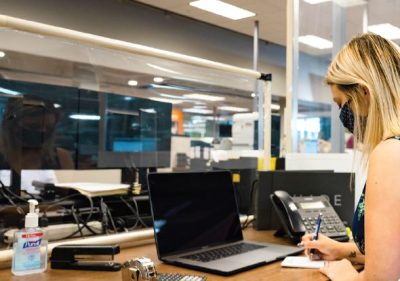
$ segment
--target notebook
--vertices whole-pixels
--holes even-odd
[[[275,261],[302,251],[296,247],[273,244],[244,241],[241,228],[231,173],[226,171],[215,171],[211,172],[181,173],[150,173],[148,176],[149,192],[157,252],[160,260],[167,263],[222,275],[229,275]]]
[[[281,264],[282,267],[286,267],[303,268],[318,269],[323,267],[324,265],[324,261],[312,261],[307,257],[302,256],[298,257],[299,256],[294,257],[290,256],[284,259]]]

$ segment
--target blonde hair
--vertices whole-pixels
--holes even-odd
[[[366,33],[352,39],[349,43],[345,45],[332,62],[328,70],[327,79],[327,83],[331,85],[335,85],[351,100],[350,104],[355,116],[354,134],[355,138],[355,144],[360,141],[363,143],[363,152],[367,155],[385,138],[397,135],[400,135],[400,48],[393,42],[375,34],[370,33]],[[366,89],[369,93],[369,107],[365,96]]]

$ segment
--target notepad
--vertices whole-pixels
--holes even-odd
[[[324,266],[324,261],[312,261],[307,257],[289,256],[284,259],[281,264],[282,267],[288,267],[303,268],[307,268],[318,269]]]
[[[129,184],[105,183],[99,183],[79,182],[75,182],[71,183],[58,183],[54,185],[57,187],[68,188],[76,190],[82,194],[86,196],[93,197],[99,196],[120,195],[127,194],[128,190],[130,186]]]

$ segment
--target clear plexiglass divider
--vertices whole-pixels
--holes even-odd
[[[265,82],[259,93],[264,96],[264,108],[270,108],[271,96],[271,77],[256,71],[127,42],[11,17],[0,14],[0,50],[3,56],[0,60],[0,105],[2,112],[2,149],[7,151],[6,138],[10,144],[14,138],[24,143],[28,137],[21,141],[26,129],[36,126],[37,110],[49,113],[44,122],[52,134],[48,136],[47,160],[39,165],[30,165],[16,156],[13,164],[3,165],[0,177],[5,183],[10,182],[10,166],[18,166],[20,174],[32,181],[33,173],[45,178],[55,178],[54,172],[46,170],[75,169],[164,167],[171,168],[171,143],[175,141],[171,136],[173,106],[177,105],[180,110],[188,112],[194,109],[208,110],[214,123],[220,116],[215,113],[222,106],[254,108],[252,95],[258,78]],[[113,243],[120,240],[123,246],[126,241],[147,241],[153,237],[152,231],[117,233],[111,239]],[[271,124],[271,111],[267,110],[255,118],[264,125],[262,132],[264,143],[258,147],[270,147]],[[270,150],[259,150],[255,148],[243,156],[270,158]],[[8,266],[11,259],[11,250],[0,251],[0,266]],[[12,122],[6,124],[8,120],[17,120],[22,129],[17,132],[4,129],[13,127]],[[3,160],[24,153],[22,146],[9,155],[3,155]],[[86,239],[85,243],[98,243],[104,238],[98,236]],[[21,187],[30,193],[32,186],[21,178]],[[28,104],[31,110],[21,117],[18,110]],[[212,101],[206,101],[192,94],[218,97]],[[209,157],[218,159],[225,152],[209,152]],[[237,151],[230,154],[242,156]],[[71,155],[66,157],[65,150]],[[31,147],[38,144],[29,143]]]

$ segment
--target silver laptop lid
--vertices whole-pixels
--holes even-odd
[[[179,173],[151,173],[148,177],[149,189],[155,236],[158,254],[160,258],[174,254],[181,253],[201,248],[243,240],[231,173],[227,171],[215,171],[211,172]]]

